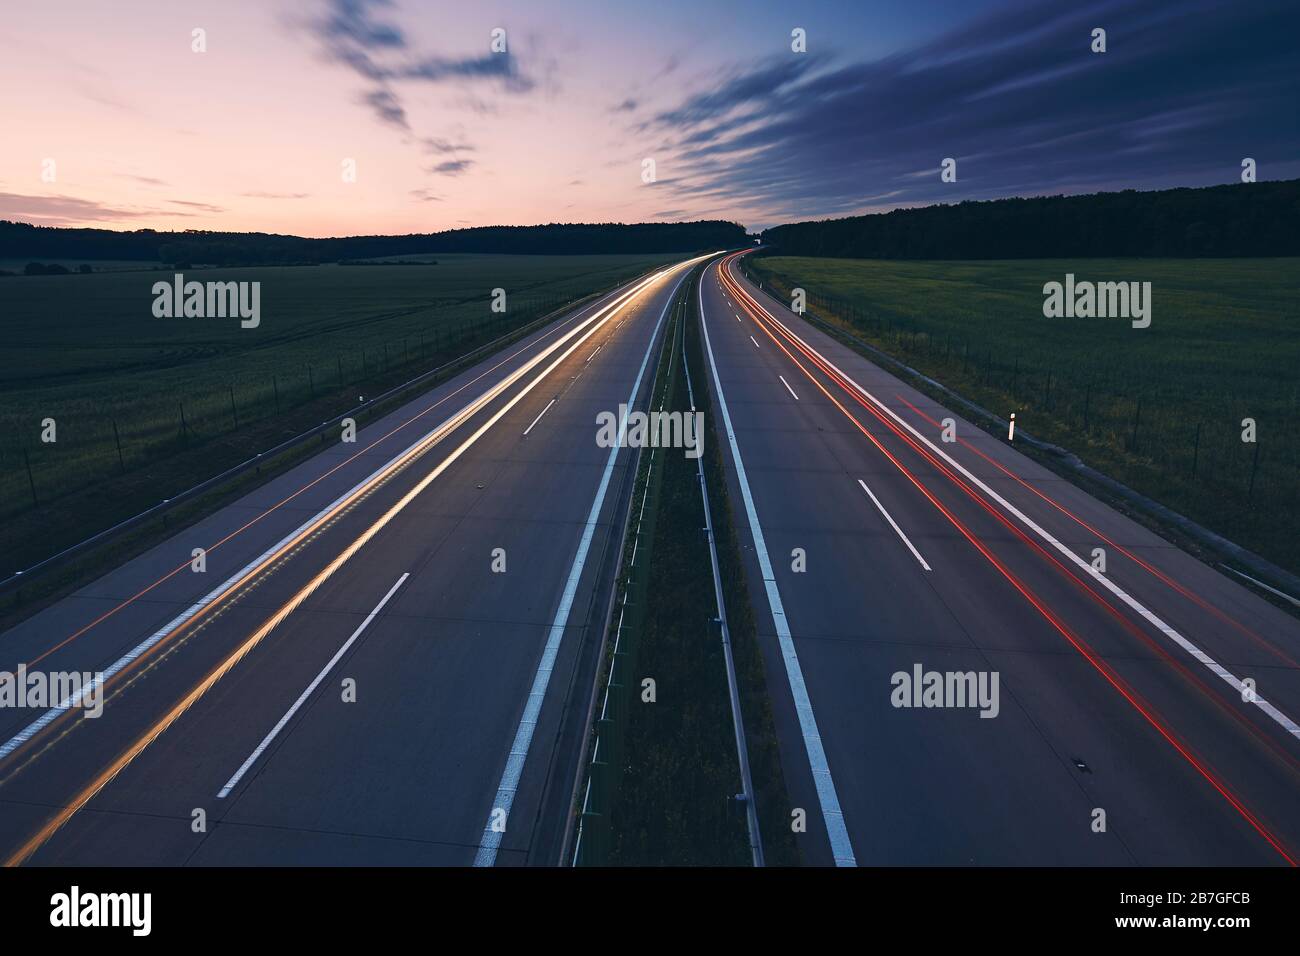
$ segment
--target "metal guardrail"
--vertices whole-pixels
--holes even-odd
[[[737,798],[745,803],[751,855],[754,867],[764,867],[764,860],[756,799],[756,791],[753,785],[737,679],[728,623],[706,477],[701,454],[696,460],[697,472],[705,517],[705,527],[709,548],[720,634],[723,647],[734,733],[741,778],[742,790]],[[691,412],[695,412],[696,404],[686,351],[685,335],[682,339],[682,362],[686,377]],[[703,281],[702,273],[699,282]]]

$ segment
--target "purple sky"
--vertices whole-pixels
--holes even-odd
[[[0,217],[51,225],[255,230],[312,235],[418,232],[497,223],[728,218],[751,227],[937,201],[1236,181],[1243,157],[1256,158],[1261,180],[1300,176],[1300,59],[1295,52],[1300,5],[1278,2],[993,3],[928,0],[871,3],[542,0],[515,3],[355,0],[182,2],[62,2],[11,5],[0,24],[0,80],[6,92],[0,166]],[[958,159],[957,183],[941,183],[938,166],[945,156]],[[1107,53],[1089,51],[1094,27],[1107,29]],[[794,28],[806,30],[807,53],[791,51]],[[492,30],[504,28],[506,53],[492,52]],[[206,52],[194,52],[194,30],[204,30]],[[344,160],[355,160],[356,181],[344,181]],[[654,160],[655,182],[643,182],[645,160]]]

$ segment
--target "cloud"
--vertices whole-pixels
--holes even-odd
[[[609,109],[612,112],[634,112],[638,107],[639,103],[637,99],[629,97]]]
[[[442,197],[433,194],[432,191],[426,188],[414,189],[409,191],[409,195],[416,200],[423,202],[438,202],[442,201]]]
[[[370,106],[375,116],[385,123],[409,131],[410,127],[405,109],[392,90],[385,87],[380,87],[361,94],[360,100]]]
[[[0,192],[0,219],[7,219],[48,226],[76,226],[99,222],[108,222],[147,217],[187,217],[194,214],[156,208],[127,208],[111,206],[95,201],[66,196],[39,196]]]
[[[506,92],[517,94],[532,91],[536,81],[522,72],[515,57],[509,52],[495,53],[488,51],[473,56],[451,57],[414,50],[401,26],[378,18],[380,13],[393,8],[392,0],[329,0],[324,16],[307,19],[305,26],[320,44],[327,60],[347,67],[370,84],[359,98],[382,123],[404,130],[410,130],[409,118],[395,84],[408,83],[438,84],[461,81],[494,81]]]
[[[200,202],[177,200],[166,200],[170,204],[183,206],[204,212],[215,213],[220,213],[226,211],[224,207],[214,205]]]
[[[639,124],[640,133],[669,137],[666,166],[675,172],[671,190],[684,197],[711,198],[760,210],[767,220],[806,219],[872,208],[1004,196],[1222,182],[1236,179],[1241,156],[1274,156],[1273,176],[1298,168],[1300,125],[1277,121],[1293,114],[1300,90],[1292,39],[1300,30],[1300,6],[1278,0],[1233,6],[1198,0],[1172,5],[1114,0],[1101,12],[1042,0],[999,9],[927,43],[874,61],[848,63],[788,53],[726,76]],[[1108,31],[1108,53],[1091,53],[1091,29],[1103,21]],[[941,183],[938,164],[947,156],[957,159],[957,183]]]
[[[452,176],[457,176],[463,174],[473,165],[473,161],[469,160],[457,159],[459,160],[450,160],[439,163],[427,170],[427,172],[441,175]]]
[[[242,197],[273,200],[295,200],[309,198],[310,193],[284,193],[256,191],[240,193]]]
[[[434,137],[425,137],[419,141],[427,153],[443,154],[475,151],[475,147],[468,143],[454,143],[447,139]]]
[[[169,183],[157,178],[139,175],[129,174],[118,174],[120,178],[129,179],[145,185],[160,186],[169,186]]]

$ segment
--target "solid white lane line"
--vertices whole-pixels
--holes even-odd
[[[403,574],[391,588],[291,706],[220,791],[217,795],[217,799],[223,799],[228,795],[321,683],[328,674],[380,612],[409,576],[409,572]]]
[[[786,380],[784,379],[783,375],[778,375],[778,376],[782,383],[784,385],[795,400],[798,401],[799,399],[797,395]]]
[[[759,345],[754,337],[755,336],[750,335],[751,341],[756,346],[754,347],[759,348]]]
[[[102,675],[73,695],[50,708],[0,746],[0,761],[64,713],[81,705],[86,696],[101,684],[105,683],[177,629],[187,623],[211,604],[224,598],[262,572],[273,562],[331,519],[367,489],[419,457],[570,340],[607,313],[607,317],[590,330],[563,355],[567,357],[645,288],[669,270],[662,270],[637,283],[630,291],[614,297],[540,352],[384,464],[177,616],[104,669]],[[542,377],[554,369],[553,364]]]
[[[586,361],[587,364],[596,356],[603,347],[603,343],[597,347],[595,351],[590,355]]]
[[[871,499],[877,508],[924,569],[928,572],[932,569],[911,542],[864,481],[859,478],[858,483]]]
[[[856,861],[796,651],[754,503],[722,388],[705,317],[702,294],[698,299],[700,322],[711,371],[735,469],[755,547],[778,640],[820,806],[836,866],[856,866]]]
[[[622,440],[610,448],[604,470],[589,512],[561,599],[551,626],[515,735],[473,863],[476,868],[494,866],[504,831],[493,827],[499,810],[507,826],[514,799],[528,756],[552,673],[610,482]],[[652,333],[627,402],[629,408],[634,404],[654,347],[678,287],[690,271],[689,267],[674,285]]]
[[[1218,677],[1227,683],[1245,700],[1245,684],[1191,641],[1135,599],[1101,572],[1094,568],[981,480],[830,361],[751,296],[754,304],[791,337],[817,356],[868,400],[947,462],[976,487],[1079,568],[1108,590],[1145,620]],[[1252,690],[1255,704],[1291,736],[1300,739],[1300,724]]]
[[[553,398],[548,403],[530,424],[522,434],[526,437],[532,429],[542,417],[556,401],[557,399]]]

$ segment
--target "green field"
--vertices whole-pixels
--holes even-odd
[[[183,270],[187,280],[261,282],[260,326],[243,330],[237,318],[154,318],[152,285],[172,271],[104,271],[89,275],[0,277],[0,317],[6,341],[0,356],[0,426],[11,439],[0,448],[0,577],[19,569],[168,497],[350,407],[358,400],[440,364],[586,294],[612,287],[674,256],[520,256],[442,255],[431,265],[310,266]],[[489,306],[493,288],[506,289],[506,313],[493,313]],[[41,421],[55,419],[57,442],[41,442]]]
[[[1020,428],[1077,453],[1086,463],[1292,571],[1300,571],[1300,278],[1300,258],[1208,260],[1136,259],[954,261],[845,260],[773,256],[754,259],[750,268],[776,293],[787,300],[793,287],[806,289],[810,310],[1002,416],[1015,410]],[[1116,318],[1044,318],[1043,284],[1063,280],[1068,271],[1079,280],[1152,282],[1152,323],[1144,330]],[[1242,442],[1244,418],[1256,420],[1258,443]]]

